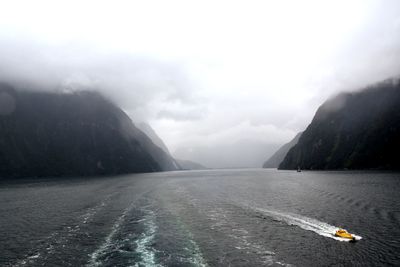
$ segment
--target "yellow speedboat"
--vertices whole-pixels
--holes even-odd
[[[335,236],[343,238],[350,239],[352,241],[356,241],[356,239],[353,235],[349,233],[345,230],[344,229],[340,229],[335,232]]]

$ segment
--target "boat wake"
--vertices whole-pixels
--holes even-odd
[[[254,210],[264,215],[286,223],[289,225],[294,225],[299,227],[305,230],[312,231],[322,236],[334,239],[338,241],[348,242],[352,240],[335,236],[335,232],[340,229],[340,228],[318,220],[296,214],[286,213],[270,210],[259,208],[251,208]],[[362,239],[362,237],[354,234],[352,234],[356,240]]]
[[[137,247],[135,252],[139,253],[141,260],[133,265],[136,267],[145,266],[154,267],[158,267],[162,265],[156,263],[156,256],[155,254],[156,250],[152,246],[153,241],[154,243],[154,238],[158,228],[155,221],[155,212],[150,209],[143,209],[146,213],[145,217],[142,220],[145,226],[145,230],[135,242]]]

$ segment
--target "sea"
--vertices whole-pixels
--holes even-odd
[[[400,266],[400,173],[369,171],[280,171],[273,169],[238,169],[222,170],[182,171],[85,178],[79,177],[13,180],[1,179],[0,184],[0,266],[236,266]],[[357,238],[357,243],[333,236],[335,231],[342,227]]]

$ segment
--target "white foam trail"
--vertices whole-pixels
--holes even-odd
[[[208,265],[204,258],[198,245],[194,240],[193,234],[189,231],[186,229],[185,229],[188,235],[188,238],[191,245],[192,249],[191,248],[192,253],[191,257],[189,258],[190,264],[191,262],[194,266],[201,267],[208,267]]]
[[[347,242],[352,241],[349,239],[338,237],[334,235],[336,231],[340,229],[340,228],[329,224],[324,222],[319,221],[315,219],[299,215],[298,214],[284,213],[276,211],[259,208],[251,208],[254,210],[277,220],[282,221],[290,225],[295,225],[305,230],[312,231],[320,235],[340,241]],[[362,239],[362,237],[354,234],[351,234],[358,240]]]
[[[83,224],[87,224],[91,222],[96,214],[106,206],[113,195],[117,194],[116,193],[112,193],[112,194],[107,195],[101,203],[93,207],[88,209],[86,213],[80,216],[82,218],[82,222]]]
[[[109,248],[112,244],[112,240],[116,234],[119,230],[127,215],[133,207],[133,205],[131,205],[126,209],[125,209],[121,216],[118,217],[118,218],[113,225],[111,231],[107,236],[103,244],[96,250],[90,255],[90,259],[88,264],[85,266],[90,267],[99,266],[103,263],[99,260],[99,257],[105,253]]]
[[[155,222],[155,213],[151,210],[146,210],[147,214],[144,219],[145,221],[145,232],[141,235],[139,239],[135,241],[137,246],[136,251],[141,255],[142,259],[141,261],[135,264],[135,267],[144,266],[155,267],[159,267],[162,265],[155,263],[155,249],[151,248],[151,244],[153,241],[158,227]]]

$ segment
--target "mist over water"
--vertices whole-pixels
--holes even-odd
[[[59,264],[66,266],[271,266],[352,265],[399,265],[400,233],[397,226],[400,222],[398,173],[360,172],[291,172],[255,169],[142,174],[97,178],[73,178],[57,180],[38,180],[2,181],[0,188],[1,235],[0,250],[2,266],[37,266]],[[350,243],[332,235],[341,226],[357,236],[358,242]]]

